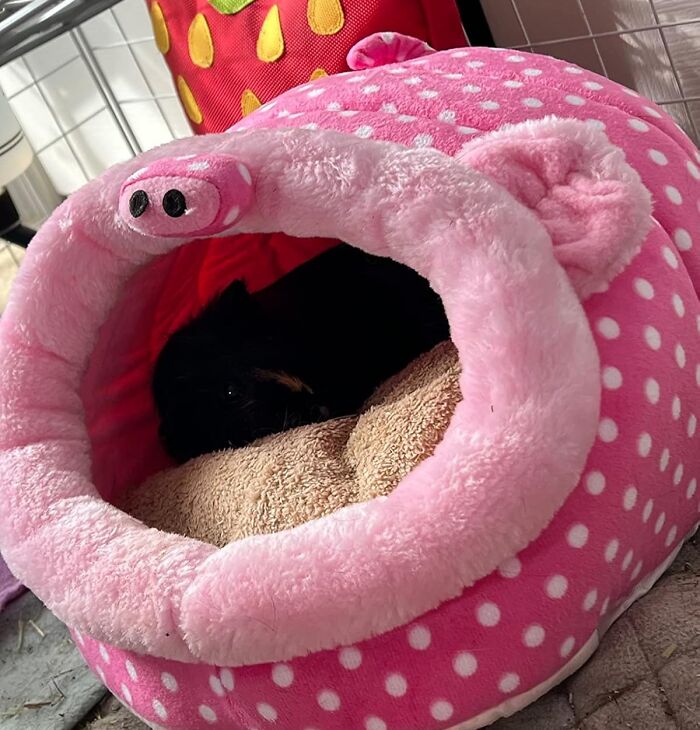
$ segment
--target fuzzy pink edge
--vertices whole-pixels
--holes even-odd
[[[533,214],[483,176],[434,151],[409,151],[397,145],[356,139],[333,132],[265,131],[178,141],[110,171],[69,200],[40,232],[22,273],[22,280],[46,282],[29,298],[18,288],[0,327],[0,357],[15,351],[32,353],[33,375],[20,369],[0,385],[2,424],[14,424],[1,435],[0,471],[9,508],[0,518],[0,546],[13,570],[67,623],[97,638],[133,650],[176,659],[233,665],[279,660],[364,639],[403,624],[456,595],[537,537],[575,486],[596,433],[600,393],[598,356],[586,318],[570,283],[553,256],[551,239]],[[257,204],[236,227],[241,231],[280,231],[299,236],[335,236],[369,252],[391,256],[423,273],[443,299],[460,356],[464,397],[436,454],[408,475],[391,496],[351,507],[290,531],[238,541],[219,550],[190,539],[151,530],[101,500],[90,481],[89,446],[74,396],[100,327],[126,279],[154,255],[166,252],[183,241],[149,238],[129,231],[106,209],[115,208],[121,181],[146,162],[191,151],[192,147],[231,154],[248,166],[256,183]],[[50,396],[29,391],[37,371],[48,379]],[[59,246],[72,217],[79,220],[68,245]],[[72,273],[68,277],[61,252],[71,254]],[[98,277],[99,287],[82,285],[86,277]]]

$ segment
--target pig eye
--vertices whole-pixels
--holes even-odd
[[[183,193],[175,189],[171,189],[165,193],[162,203],[165,213],[169,216],[175,218],[182,216],[186,210],[186,201]]]
[[[131,196],[129,202],[129,208],[131,215],[135,218],[140,217],[147,209],[149,202],[147,194],[144,190],[136,190]]]

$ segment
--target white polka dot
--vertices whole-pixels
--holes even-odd
[[[206,170],[210,168],[210,163],[205,160],[201,160],[203,161],[198,161],[191,163],[187,166],[187,170],[193,172]]]
[[[374,94],[380,91],[381,87],[380,86],[375,84],[376,85],[368,85],[362,88],[362,93],[367,95]]]
[[[222,669],[219,674],[223,687],[228,691],[233,691],[235,683],[233,673],[228,669]]]
[[[663,188],[667,197],[673,204],[678,205],[682,205],[683,200],[682,196],[680,192],[675,186],[668,185]]]
[[[522,103],[526,106],[532,108],[539,108],[543,106],[543,102],[536,98],[531,97],[523,99]]]
[[[685,314],[685,306],[683,301],[681,297],[675,292],[672,297],[672,305],[675,312],[679,317],[683,317]]]
[[[588,119],[586,121],[587,125],[599,130],[604,131],[606,127],[605,123],[601,120],[597,119]]]
[[[522,570],[522,563],[517,557],[513,557],[506,560],[498,567],[498,571],[501,576],[508,579],[512,579],[518,577]]]
[[[482,626],[489,627],[495,627],[500,621],[501,615],[499,607],[494,602],[485,602],[480,605],[477,610],[477,620]]]
[[[453,58],[464,58],[470,55],[468,51],[459,50],[459,51],[452,52],[450,55]]]
[[[416,121],[417,117],[411,115],[407,115],[403,114],[397,116],[397,121],[401,122],[402,123],[409,123],[415,121]]]
[[[651,435],[645,432],[639,435],[637,442],[637,450],[639,455],[644,458],[648,457],[650,453],[652,446],[652,439]]]
[[[646,123],[641,120],[635,119],[629,119],[628,122],[629,126],[636,131],[643,132],[648,132],[650,128]]]
[[[361,83],[365,81],[367,77],[366,75],[349,75],[346,79],[347,83],[352,84],[357,84]],[[303,88],[302,86],[298,88]]]
[[[622,374],[618,368],[611,366],[607,366],[603,368],[602,377],[602,381],[605,388],[612,390],[618,390],[623,384]]]
[[[408,685],[404,676],[397,673],[393,673],[388,676],[385,681],[385,689],[388,694],[394,697],[400,697],[406,694]]]
[[[597,82],[593,81],[587,81],[583,83],[584,87],[591,90],[598,91],[602,90],[604,88],[603,85]]]
[[[585,104],[585,99],[576,95],[568,95],[564,98],[566,102],[572,105],[579,106]]]
[[[277,711],[273,706],[268,703],[264,702],[259,702],[256,706],[257,711],[260,716],[264,719],[270,722],[276,722],[278,715]]]
[[[697,426],[697,419],[695,415],[691,414],[688,420],[687,429],[687,434],[691,439],[695,435]]]
[[[408,642],[411,647],[416,650],[425,650],[431,645],[431,632],[425,625],[418,625],[411,628],[408,633]]]
[[[411,86],[419,85],[422,83],[422,79],[419,77],[415,76],[405,79],[404,82],[405,84]]]
[[[238,217],[240,213],[240,207],[234,205],[229,211],[225,217],[224,221],[224,225],[228,226],[232,224]]]
[[[626,554],[622,562],[621,568],[623,572],[628,569],[632,561],[634,554],[633,550],[630,549]]]
[[[477,85],[471,84],[466,84],[468,85],[463,86],[463,91],[466,93],[478,93],[481,91],[481,87]]]
[[[278,687],[287,688],[293,684],[294,678],[294,672],[291,666],[284,664],[276,664],[272,670],[272,680]]]
[[[520,88],[524,86],[524,83],[520,81],[514,80],[508,80],[503,83],[503,85],[507,88]]]
[[[602,494],[605,489],[605,477],[598,471],[591,471],[586,476],[586,491],[590,494],[596,495]]]
[[[442,722],[449,720],[453,716],[454,710],[452,704],[445,700],[438,700],[432,704],[430,709],[431,715],[435,720]]]
[[[539,76],[543,73],[542,70],[533,68],[527,68],[529,69],[525,69],[522,73],[527,76],[531,77],[535,77]]]
[[[365,721],[365,730],[387,730],[387,726],[385,722],[380,718],[375,716],[369,716]]]
[[[580,523],[579,523],[572,526],[567,533],[567,542],[572,548],[579,549],[583,548],[587,544],[589,536],[589,531],[588,527]]]
[[[657,110],[649,106],[643,106],[644,110],[651,116],[656,118],[660,118],[663,116]]]
[[[508,673],[503,675],[499,682],[499,688],[502,693],[507,694],[512,692],[516,690],[520,683],[520,679],[518,675],[514,673]]]
[[[696,165],[691,161],[687,161],[686,165],[689,173],[695,180],[700,180],[700,170],[697,165]]]
[[[438,120],[446,123],[453,124],[456,122],[456,112],[452,110],[443,110],[438,116]]]
[[[339,651],[339,662],[346,670],[355,670],[361,666],[362,662],[362,653],[357,647],[346,647]]]
[[[386,44],[391,44],[395,39],[395,33],[391,32],[384,32],[380,33],[381,40]]]
[[[545,630],[540,624],[533,624],[525,629],[523,633],[523,644],[529,648],[533,648],[541,646],[545,638]]]
[[[521,63],[525,61],[527,59],[523,56],[518,54],[514,54],[506,57],[505,61],[516,63]]]
[[[381,110],[386,113],[393,114],[397,114],[398,110],[395,104],[390,102],[389,102],[382,104]]]
[[[421,91],[418,95],[420,98],[427,99],[431,99],[439,97],[439,91],[430,89]]]
[[[480,130],[478,130],[474,128],[463,126],[458,126],[456,130],[462,134],[469,134],[469,135],[477,133]]]
[[[326,688],[320,692],[317,696],[318,705],[324,710],[330,712],[335,712],[341,707],[341,701],[339,695],[335,692]]]
[[[660,456],[659,464],[659,468],[661,472],[665,472],[668,466],[670,459],[670,452],[668,448],[664,448]]]
[[[388,73],[396,75],[400,75],[404,74],[408,72],[408,69],[404,67],[395,67],[397,68],[392,68],[388,70]]]
[[[212,691],[215,694],[220,697],[223,697],[225,693],[223,686],[219,678],[215,675],[211,675],[209,679],[209,684]]]
[[[368,138],[372,136],[374,131],[373,127],[367,125],[363,125],[355,130],[355,135],[362,138]]]
[[[570,636],[563,642],[560,648],[560,657],[564,658],[568,657],[572,652],[574,648],[575,644],[575,638]]]
[[[686,493],[686,497],[689,501],[695,496],[697,489],[697,480],[694,478],[689,481]]]
[[[239,173],[243,179],[248,185],[252,184],[252,176],[250,172],[246,166],[241,163],[237,163],[237,168]]]
[[[637,294],[644,299],[649,300],[653,299],[654,295],[654,289],[652,285],[648,280],[641,278],[636,278],[634,281],[634,287]]]
[[[165,672],[161,673],[161,681],[163,685],[168,691],[173,692],[177,692],[178,688],[178,682],[172,674]]]
[[[601,441],[605,443],[613,443],[617,438],[619,433],[617,425],[613,419],[607,417],[600,420],[598,431],[598,435]]]
[[[633,486],[629,486],[626,490],[624,494],[623,501],[623,506],[626,511],[631,511],[635,506],[637,502],[638,496],[638,490]]]
[[[433,143],[433,139],[432,135],[428,134],[420,134],[415,136],[412,143],[413,147],[424,148],[431,147]]]
[[[676,526],[672,526],[667,535],[665,542],[665,547],[669,547],[676,541],[677,535],[678,530]]]
[[[643,522],[646,523],[648,522],[652,513],[654,504],[653,499],[649,499],[646,504],[643,511],[642,518]]]
[[[291,116],[291,112],[289,110],[283,109],[278,111],[276,115],[278,119],[279,118],[285,118]]]
[[[655,534],[659,534],[663,528],[666,520],[666,514],[662,512],[657,519],[656,523],[654,528]]]
[[[678,486],[681,482],[683,477],[684,469],[684,465],[680,462],[676,467],[674,471],[673,478],[673,482],[674,486]]]
[[[680,399],[676,394],[672,401],[672,416],[673,420],[678,420],[680,417],[682,408],[682,404]]]
[[[587,593],[585,597],[583,602],[582,607],[584,611],[590,611],[595,605],[597,601],[598,597],[598,593],[595,588]]]
[[[659,350],[661,346],[661,336],[659,332],[655,327],[649,325],[644,328],[644,338],[646,343],[651,349],[655,350]]]
[[[584,73],[582,69],[572,66],[566,66],[565,68],[564,66],[564,71],[568,73],[575,74],[579,75]]]
[[[554,575],[549,578],[546,584],[546,592],[549,597],[553,599],[561,599],[566,593],[568,589],[568,581],[563,575]]]
[[[667,264],[673,269],[677,269],[679,265],[678,259],[675,253],[668,247],[664,247],[662,250],[662,254]]]
[[[126,684],[122,683],[121,686],[121,696],[127,704],[131,705],[133,700],[131,692],[129,688]]]
[[[618,323],[613,319],[609,317],[603,317],[597,321],[596,326],[597,331],[606,339],[617,339],[620,335],[620,328]]]
[[[692,239],[688,231],[682,228],[680,228],[675,230],[674,235],[674,241],[679,250],[683,251],[687,251],[691,249],[693,244]]]
[[[492,100],[488,100],[480,103],[480,107],[485,110],[490,111],[498,110],[500,108],[500,104],[497,102]]]
[[[167,711],[163,703],[156,699],[154,699],[152,703],[152,707],[158,718],[162,720],[166,720],[168,716]]]
[[[305,124],[300,127],[302,129],[313,131],[319,129],[319,125],[315,123],[307,123],[309,124]]]
[[[485,64],[485,62],[477,60],[473,60],[475,61],[469,61],[466,65],[470,68],[475,69],[483,67]]]
[[[645,394],[647,399],[650,403],[654,405],[658,404],[660,397],[660,387],[658,382],[653,378],[648,378],[645,382]]]
[[[217,722],[217,716],[213,709],[206,705],[200,705],[198,709],[201,717],[208,723],[212,724]]]
[[[668,159],[665,154],[660,151],[655,149],[651,149],[648,153],[651,160],[658,165],[663,166],[668,165]]]
[[[474,655],[468,652],[460,652],[455,657],[453,661],[453,669],[457,675],[464,678],[472,676],[476,673],[478,666],[478,662]]]
[[[99,646],[99,651],[100,655],[105,662],[109,664],[111,660],[110,656],[104,644],[100,643]]]
[[[608,596],[603,602],[601,607],[600,614],[601,616],[606,614],[607,613],[610,602],[610,598]]]
[[[342,107],[340,103],[338,102],[332,102],[327,105],[326,109],[329,111],[340,111]]]
[[[128,674],[132,681],[138,681],[138,674],[136,668],[130,660],[126,660],[125,665]]]
[[[641,572],[643,564],[643,561],[640,560],[636,565],[630,577],[631,580],[636,580],[639,576]]]
[[[686,364],[686,354],[684,349],[682,345],[678,343],[675,348],[675,357],[677,365],[681,368],[684,368]]]
[[[618,553],[620,545],[619,540],[615,538],[609,542],[605,549],[605,553],[604,554],[606,562],[611,563],[614,561]]]

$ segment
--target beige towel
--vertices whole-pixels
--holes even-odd
[[[443,436],[461,394],[459,390],[459,363],[453,344],[446,342],[431,350],[377,390],[359,417],[345,418],[307,426],[260,440],[249,447],[202,456],[181,466],[158,473],[128,494],[121,508],[149,525],[221,546],[249,535],[278,532],[331,513],[342,507],[388,494],[415,465],[430,455]]]

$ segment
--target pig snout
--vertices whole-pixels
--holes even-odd
[[[197,237],[217,234],[233,226],[253,203],[253,181],[249,170],[244,164],[227,155],[213,155],[160,160],[130,176],[121,187],[119,203],[119,215],[127,226],[143,234],[161,237]]]

